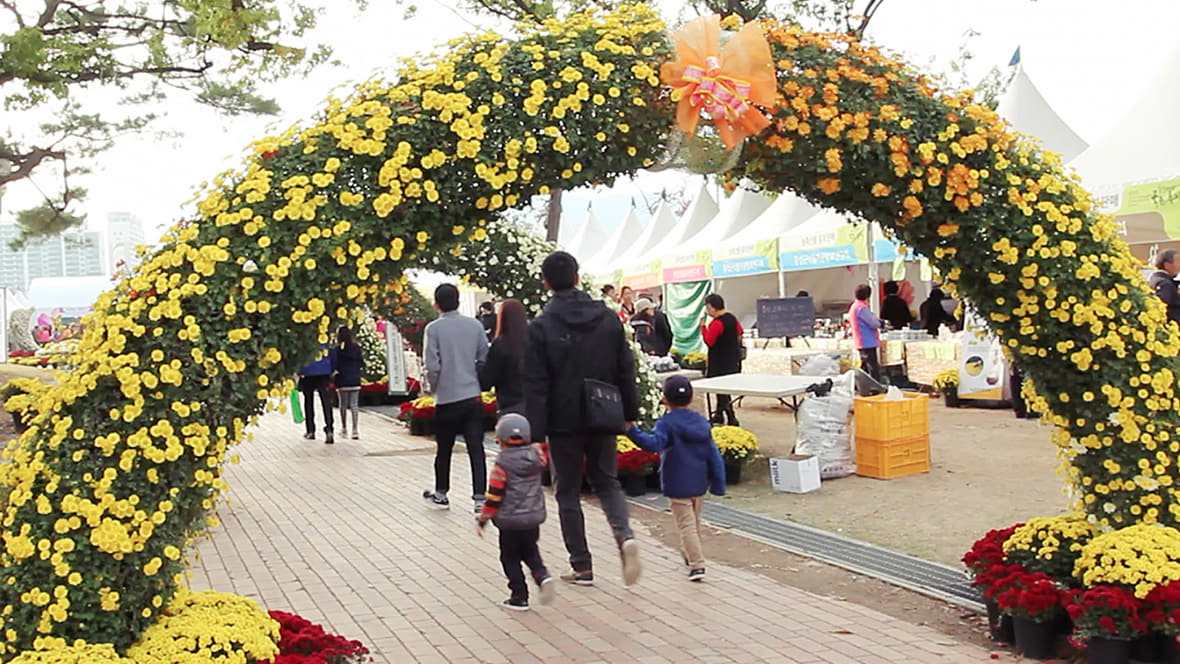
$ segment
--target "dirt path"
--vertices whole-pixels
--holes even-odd
[[[960,557],[972,542],[988,530],[1037,516],[1061,513],[1067,504],[1047,426],[1031,420],[1017,420],[1010,410],[950,409],[940,400],[930,401],[931,472],[887,481],[854,476],[826,481],[819,491],[801,495],[782,493],[771,489],[767,457],[788,455],[795,442],[795,421],[789,412],[770,399],[746,399],[737,412],[742,425],[758,435],[763,457],[743,469],[744,482],[731,488],[729,496],[720,499],[735,507],[804,523],[930,560],[958,566]]]

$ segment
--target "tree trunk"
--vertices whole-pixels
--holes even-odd
[[[551,189],[548,208],[546,225],[547,231],[547,240],[555,243],[558,239],[562,208],[561,202],[563,190],[559,188]]]

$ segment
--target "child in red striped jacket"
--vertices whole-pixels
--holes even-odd
[[[542,469],[547,465],[546,455],[539,445],[532,444],[529,421],[519,414],[507,413],[497,422],[496,437],[502,447],[489,478],[484,505],[477,519],[477,532],[481,537],[488,521],[495,523],[499,530],[500,559],[507,578],[511,596],[501,604],[509,610],[528,611],[528,586],[522,570],[522,562],[528,566],[539,589],[541,605],[551,603],[555,590],[555,583],[543,563],[538,547],[539,527],[546,517],[545,500],[541,482]]]

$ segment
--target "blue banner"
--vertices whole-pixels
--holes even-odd
[[[856,246],[850,244],[800,251],[786,252],[780,253],[780,266],[782,271],[792,271],[831,267],[836,267],[861,264],[864,260],[857,256]]]
[[[717,261],[713,262],[713,277],[718,278],[759,274],[773,271],[769,256],[763,255]]]
[[[874,257],[876,262],[892,262],[900,255],[899,246],[895,241],[884,239],[879,239],[874,242]],[[912,258],[912,253],[907,257]]]

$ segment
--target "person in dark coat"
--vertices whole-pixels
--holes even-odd
[[[908,329],[914,318],[908,304],[899,294],[900,288],[896,281],[888,281],[883,286],[885,297],[882,304],[880,319],[889,323],[892,329],[899,330]]]
[[[624,418],[629,424],[640,417],[640,407],[634,358],[619,318],[602,302],[577,289],[579,265],[573,256],[560,250],[549,255],[542,264],[544,283],[553,294],[543,313],[529,325],[525,367],[526,410],[534,440],[548,439],[562,533],[573,572],[561,576],[562,580],[580,585],[593,585],[592,559],[586,540],[580,492],[584,467],[619,546],[625,585],[637,583],[641,572],[637,543],[630,528],[627,504],[617,475],[617,471],[616,432],[591,430],[585,421],[584,406],[588,379],[615,386],[619,392]]]
[[[655,328],[655,309],[654,304],[650,299],[642,298],[635,302],[635,313],[631,318],[628,323],[633,329],[636,341],[647,355],[667,355],[667,349],[657,336]]]
[[[334,444],[334,425],[330,389],[332,369],[332,354],[329,345],[324,343],[317,353],[316,359],[301,368],[299,372],[298,389],[303,395],[306,432],[304,437],[309,440],[315,440],[315,399],[317,394],[322,406],[325,424],[324,431],[326,435],[325,444]]]
[[[499,414],[513,413],[524,414],[524,367],[528,330],[528,320],[523,304],[516,299],[507,299],[501,303],[495,334],[484,365],[478,370],[482,390],[495,389]]]
[[[363,364],[363,353],[349,326],[340,326],[337,335],[337,345],[332,352],[332,368],[339,401],[342,437],[348,437],[348,413],[352,415],[352,439],[358,439],[359,397]]]
[[[497,317],[493,303],[489,300],[481,303],[476,317],[484,328],[489,343],[494,339],[497,322]]]
[[[668,355],[671,350],[674,340],[674,336],[668,316],[665,314],[662,304],[655,308],[653,319],[654,332],[656,344],[655,346],[656,354],[662,356]]]
[[[706,377],[713,377],[741,373],[741,353],[743,329],[737,318],[725,310],[725,301],[721,295],[714,293],[707,296],[705,300],[706,314],[714,320],[706,325],[702,318],[702,334],[705,342],[708,347],[706,373]],[[731,396],[727,394],[717,394],[717,409],[710,416],[710,422],[720,425],[727,422],[731,427],[739,424],[733,409]]]
[[[1153,258],[1153,264],[1157,270],[1149,276],[1149,284],[1158,297],[1165,303],[1169,320],[1176,324],[1180,325],[1180,297],[1175,278],[1180,269],[1180,262],[1177,258],[1177,251],[1173,249],[1166,249],[1158,252]]]
[[[942,303],[946,295],[938,288],[934,288],[927,299],[920,306],[919,313],[922,327],[932,336],[938,337],[940,327],[944,324],[953,329],[956,324],[954,317],[947,313]]]

